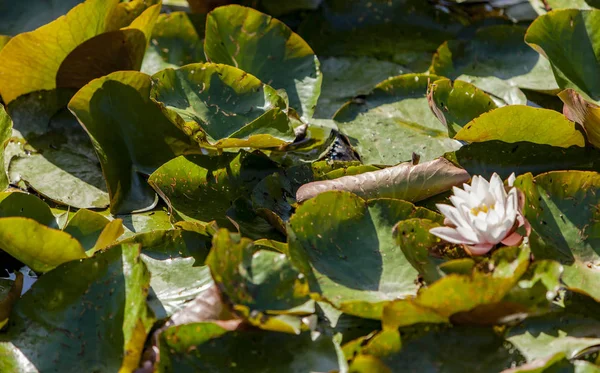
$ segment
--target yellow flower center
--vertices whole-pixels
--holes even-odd
[[[476,216],[481,212],[486,213],[490,210],[495,208],[495,204],[493,204],[489,206],[485,204],[481,204],[480,206],[475,207],[471,209],[471,213]]]

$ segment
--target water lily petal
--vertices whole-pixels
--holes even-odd
[[[464,237],[455,229],[447,227],[437,227],[430,229],[430,233],[451,243],[460,244],[474,244],[477,243]]]
[[[514,182],[516,179],[515,173],[513,172],[508,178],[508,185],[509,187],[513,187],[514,183]]]
[[[478,244],[476,245],[470,245],[466,246],[466,248],[469,252],[471,255],[476,256],[484,255],[491,250],[494,246],[494,244]]]
[[[437,204],[436,206],[442,214],[456,226],[467,225],[468,227],[468,224],[464,217],[459,213],[458,209],[452,206],[443,204]]]
[[[516,246],[520,244],[523,238],[524,237],[515,231],[503,240],[501,241],[503,245],[510,246]]]

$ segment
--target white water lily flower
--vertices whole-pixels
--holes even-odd
[[[490,251],[494,246],[500,243],[511,246],[519,244],[524,237],[516,231],[518,227],[525,226],[526,231],[530,230],[529,225],[522,215],[522,211],[524,200],[520,198],[518,189],[513,186],[515,178],[514,172],[507,181],[511,189],[507,192],[500,176],[494,173],[489,182],[480,176],[473,176],[471,185],[463,184],[463,189],[453,187],[454,195],[449,198],[453,205],[437,204],[438,209],[446,217],[445,224],[449,226],[432,228],[431,233],[451,243],[464,245],[471,255],[483,255]]]

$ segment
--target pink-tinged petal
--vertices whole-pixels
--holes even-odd
[[[458,244],[471,244],[475,243],[465,238],[458,232],[454,228],[445,227],[434,227],[436,228],[431,228],[429,232],[434,235],[448,242]]]
[[[523,236],[516,232],[514,232],[501,241],[503,245],[510,246],[516,246],[520,244],[523,238]]]
[[[487,253],[494,247],[494,244],[480,244],[476,245],[468,245],[464,248],[469,252],[470,255],[475,256],[485,255]]]

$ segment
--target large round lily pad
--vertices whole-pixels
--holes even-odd
[[[368,95],[349,102],[338,111],[334,118],[340,129],[347,136],[364,163],[371,164],[393,165],[411,159],[414,152],[420,155],[422,161],[431,160],[446,152],[460,149],[460,143],[448,137],[446,128],[430,110],[426,97],[428,84],[440,77],[421,74],[406,74],[382,82]]]

